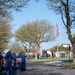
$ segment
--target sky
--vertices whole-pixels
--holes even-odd
[[[56,45],[57,45],[57,42],[59,46],[60,45],[64,43],[66,44],[70,44],[70,40],[69,42],[68,37],[66,33],[66,30],[62,22],[61,17],[62,16],[58,15],[53,11],[48,9],[47,2],[44,0],[42,0],[36,3],[37,2],[33,2],[35,1],[34,0],[30,1],[26,7],[27,8],[22,8],[22,10],[23,11],[19,12],[14,11],[12,14],[14,19],[12,23],[13,27],[12,31],[14,32],[22,26],[20,25],[26,24],[24,23],[35,21],[36,19],[40,20],[45,19],[52,23],[54,26],[55,28],[57,24],[59,28],[59,33],[58,40],[51,42],[41,44],[41,49],[45,49],[45,50],[50,48]]]

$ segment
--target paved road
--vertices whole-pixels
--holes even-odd
[[[15,73],[13,74],[16,75],[75,75],[75,69],[65,68],[67,67],[62,67],[58,65],[51,64],[43,62],[37,62],[31,61],[27,61],[27,70],[23,72],[19,71],[19,70]],[[6,75],[6,74],[5,73],[5,75]]]

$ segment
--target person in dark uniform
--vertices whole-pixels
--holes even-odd
[[[7,65],[8,75],[12,75],[12,62],[13,58],[10,50],[6,55],[5,57]]]
[[[17,56],[15,52],[12,53],[13,61],[13,66],[12,67],[15,72],[17,69]]]
[[[26,54],[25,56],[24,52],[21,52],[18,57],[19,59],[20,57],[20,69],[21,71],[25,71],[26,69]]]
[[[3,56],[1,52],[0,53],[0,75],[2,75],[3,65]]]

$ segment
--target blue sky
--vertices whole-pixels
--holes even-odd
[[[55,26],[58,24],[59,30],[59,34],[60,34],[58,38],[58,43],[59,45],[64,43],[69,44],[70,42],[68,39],[68,37],[66,33],[66,30],[61,20],[60,15],[56,15],[53,11],[48,9],[47,4],[45,0],[42,0],[39,2],[38,3],[34,2],[34,0],[31,1],[27,4],[30,5],[26,7],[28,8],[23,8],[21,12],[15,12],[15,10],[12,14],[14,19],[12,23],[14,26],[12,31],[15,32],[19,27],[20,29],[20,26],[28,22],[31,22],[36,20],[37,18],[39,20],[44,19],[48,20],[50,22]],[[52,47],[57,44],[57,41],[52,42],[44,43],[41,45],[41,49],[48,49]]]

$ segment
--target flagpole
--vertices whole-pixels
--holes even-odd
[[[57,52],[59,52],[58,45],[58,34],[57,37]]]
[[[59,57],[59,51],[58,46],[58,42],[59,30],[58,25],[56,25],[56,37],[57,47],[56,51],[57,49],[57,57]]]

